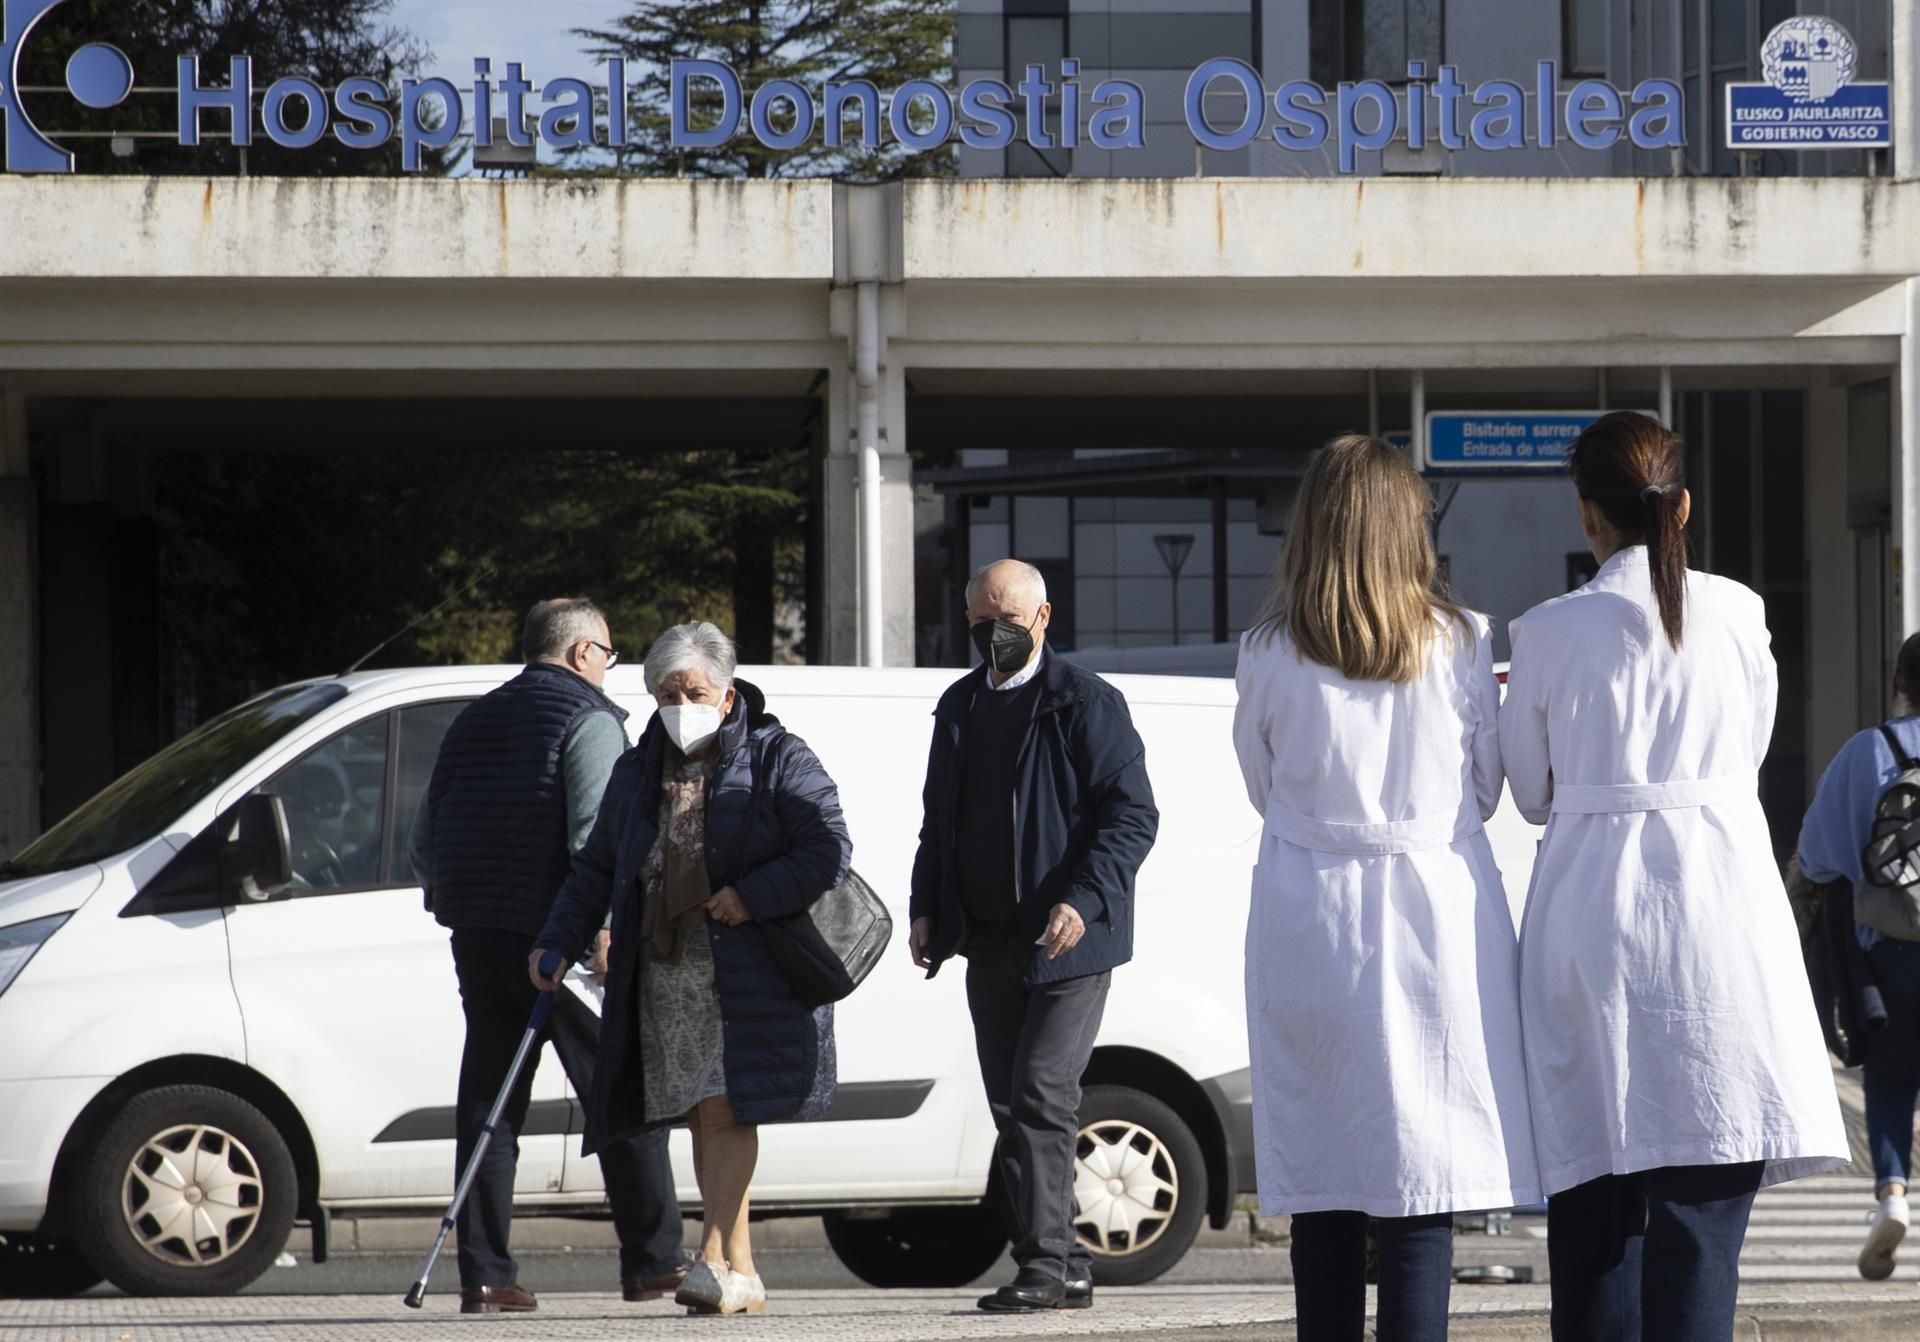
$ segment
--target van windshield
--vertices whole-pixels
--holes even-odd
[[[120,777],[0,867],[0,879],[40,875],[65,870],[108,858],[154,837],[261,752],[346,695],[346,687],[327,682],[272,690],[216,717]]]

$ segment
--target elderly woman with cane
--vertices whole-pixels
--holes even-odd
[[[763,1313],[767,1295],[751,1258],[748,1190],[757,1157],[757,1125],[820,1116],[832,1101],[835,1084],[832,1008],[808,1006],[780,969],[761,925],[805,910],[846,877],[852,851],[834,783],[806,744],[767,713],[761,692],[735,677],[735,647],[713,624],[693,623],[667,629],[645,657],[644,681],[659,708],[637,745],[616,763],[592,836],[578,856],[528,963],[533,983],[546,990],[558,978],[541,973],[539,956],[585,946],[611,912],[611,940],[598,1068],[587,1111],[586,1149],[641,1126],[688,1122],[705,1216],[701,1255],[674,1298],[695,1314]]]

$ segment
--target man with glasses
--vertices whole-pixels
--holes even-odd
[[[604,677],[618,659],[604,615],[585,597],[538,603],[526,618],[522,642],[525,670],[459,713],[445,736],[413,830],[411,856],[431,913],[451,931],[452,953],[467,1026],[456,1100],[456,1176],[464,1168],[509,1069],[536,997],[524,967],[557,893],[592,829],[613,764],[626,749],[625,712],[603,693]],[[607,1143],[598,1154],[621,1247],[622,1296],[632,1302],[672,1296],[685,1272],[681,1222],[668,1154],[666,1129]],[[508,1246],[519,1133],[526,1119],[538,1056],[519,1078],[457,1222],[462,1313],[528,1312],[537,1307],[534,1295],[522,1286]],[[575,992],[565,988],[556,995],[547,1028],[576,1093],[590,1094],[599,1020]],[[591,972],[604,973],[608,938],[605,930],[578,957]]]

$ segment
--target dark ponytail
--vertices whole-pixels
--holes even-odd
[[[1920,711],[1920,632],[1916,632],[1905,639],[1897,655],[1893,685],[1894,691],[1907,701],[1908,706],[1915,711]]]
[[[1644,544],[1647,548],[1652,585],[1668,641],[1676,650],[1682,642],[1688,553],[1680,506],[1685,493],[1684,460],[1680,439],[1648,415],[1628,410],[1605,414],[1579,436],[1568,453],[1568,465],[1580,497],[1595,504],[1619,534],[1622,545]]]

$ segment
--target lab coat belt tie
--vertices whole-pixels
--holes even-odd
[[[1608,814],[1646,812],[1721,804],[1757,799],[1758,773],[1750,771],[1703,778],[1671,780],[1660,782],[1588,785],[1556,784],[1551,807],[1554,813],[1581,814]]]
[[[1483,828],[1477,817],[1464,813],[1363,824],[1347,824],[1325,821],[1296,812],[1279,802],[1270,799],[1265,815],[1269,831],[1284,841],[1312,851],[1353,856],[1379,856],[1443,847],[1473,836]]]

